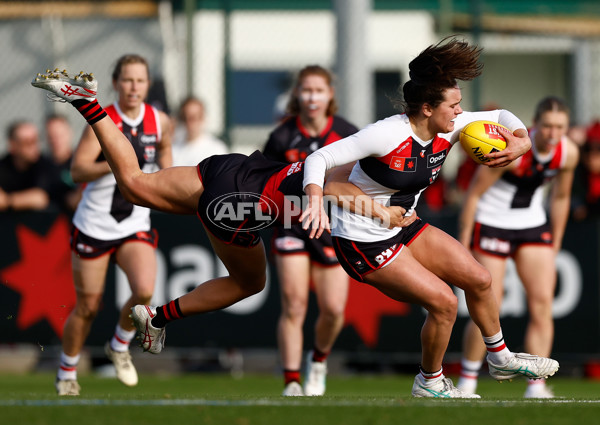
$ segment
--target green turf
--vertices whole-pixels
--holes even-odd
[[[552,401],[524,401],[521,397],[525,387],[525,381],[499,384],[489,379],[481,379],[479,392],[484,398],[480,401],[415,399],[409,396],[413,377],[402,375],[332,377],[328,379],[328,395],[324,397],[283,398],[279,395],[282,389],[281,377],[275,376],[246,376],[241,379],[234,379],[227,375],[211,374],[194,374],[164,377],[142,374],[138,387],[126,388],[113,379],[90,376],[81,376],[82,397],[57,397],[53,390],[53,374],[31,374],[26,376],[0,375],[0,424],[111,424],[179,424],[251,425],[280,424],[284,425],[355,424],[454,424],[467,425],[472,423],[524,425],[545,424],[600,424],[600,382],[576,379],[554,378],[550,382],[559,399]]]

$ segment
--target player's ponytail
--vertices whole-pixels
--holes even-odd
[[[467,42],[456,39],[453,35],[445,38],[438,43],[428,47],[409,63],[409,80],[403,85],[403,100],[402,105],[408,116],[416,114],[424,103],[429,103],[433,108],[443,101],[444,90],[457,86],[457,80],[468,81],[480,76],[483,66],[478,60],[482,49],[477,46],[471,46]]]

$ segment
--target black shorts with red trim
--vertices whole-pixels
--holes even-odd
[[[285,164],[267,159],[258,151],[249,156],[238,154],[219,155],[210,157],[198,164],[198,174],[205,188],[199,200],[197,213],[206,229],[214,236],[225,243],[245,247],[252,247],[260,242],[260,230],[271,226],[278,220],[284,221],[286,195],[297,197],[303,193],[302,189],[303,169],[296,164]],[[299,216],[300,210],[295,213]]]
[[[110,240],[99,240],[86,235],[74,226],[71,226],[71,238],[70,243],[72,251],[81,258],[86,259],[93,259],[108,254],[113,255],[119,247],[128,242],[144,242],[149,244],[156,250],[158,242],[158,232],[154,228],[148,231],[141,231],[120,239]]]
[[[365,281],[364,277],[370,273],[384,267],[396,258],[404,246],[409,246],[429,224],[418,219],[410,225],[402,229],[399,233],[388,239],[379,241],[369,242],[358,242],[339,237],[333,237],[333,245],[339,261],[342,266],[349,276],[356,280],[363,282]]]
[[[247,160],[247,156],[240,154],[210,156],[198,164],[198,171],[204,190],[199,200],[197,214],[207,231],[223,242],[243,247],[251,247],[257,245],[261,239],[258,231],[247,230],[245,217],[237,217],[236,213],[240,199],[236,196],[238,192],[236,181],[236,174],[243,163]],[[225,199],[224,208],[215,214],[213,212],[219,205],[219,201],[229,194],[233,195]]]
[[[519,247],[526,245],[542,245],[553,246],[553,239],[550,224],[546,223],[541,226],[533,228],[513,230],[514,229],[503,229],[485,225],[480,223],[475,223],[471,245],[472,250],[492,255],[505,258],[513,255]]]
[[[323,266],[334,266],[339,264],[335,251],[332,245],[332,238],[329,232],[324,232],[320,238],[309,238],[309,232],[303,229],[301,224],[294,224],[290,228],[280,227],[275,228],[271,243],[272,247],[272,252],[278,255],[297,255],[299,254],[308,255],[311,261]]]

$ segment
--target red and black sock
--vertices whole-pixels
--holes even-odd
[[[82,115],[87,121],[91,125],[103,118],[107,115],[103,108],[99,105],[96,99],[92,101],[88,101],[83,99],[77,99],[72,102],[72,104]]]
[[[315,362],[324,362],[327,358],[329,354],[329,352],[323,352],[314,347],[313,350],[312,357],[312,361]]]
[[[494,340],[490,341],[484,339],[485,344],[488,352],[498,352],[503,350],[507,347],[503,338],[501,334],[500,337]]]
[[[300,382],[300,371],[298,370],[290,370],[284,369],[283,373],[284,375],[284,381],[286,386],[291,382]]]
[[[159,328],[163,327],[168,323],[175,320],[181,319],[185,317],[182,313],[180,309],[179,302],[179,298],[178,298],[162,306],[156,307],[156,315],[151,322],[152,326]]]

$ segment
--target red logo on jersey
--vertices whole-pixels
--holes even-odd
[[[390,163],[389,168],[397,171],[408,172],[414,172],[416,168],[416,157],[400,157],[392,156]]]
[[[155,161],[156,153],[156,148],[153,146],[145,146],[144,149],[144,159],[146,163],[152,163]]]
[[[289,162],[296,162],[305,160],[307,156],[307,152],[301,152],[300,150],[296,149],[290,149],[285,152],[286,161]]]

